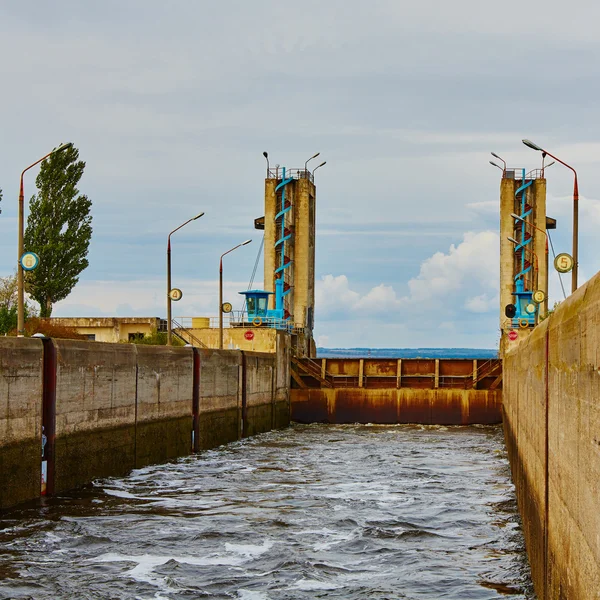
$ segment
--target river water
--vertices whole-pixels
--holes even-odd
[[[0,599],[125,599],[182,600],[203,598],[255,600],[278,599],[454,599],[533,598],[519,519],[500,427],[357,426],[297,425],[287,430],[268,433],[165,465],[136,470],[127,478],[101,480],[83,491],[45,500],[44,504],[10,511],[0,519]]]

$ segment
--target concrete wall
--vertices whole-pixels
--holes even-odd
[[[600,599],[600,372],[600,274],[597,275],[559,306],[549,319],[537,327],[528,338],[507,350],[504,360],[504,395],[505,431],[536,591],[539,599]]]
[[[223,331],[223,347],[226,349],[232,349],[256,352],[260,352],[275,353],[277,344],[277,329],[266,327],[225,327]],[[203,328],[201,329],[189,329],[190,333],[209,348],[219,348],[219,332],[218,328]],[[252,340],[248,340],[243,336],[249,331],[253,332],[254,336]],[[189,338],[182,332],[183,337]],[[190,339],[192,345],[194,340]]]
[[[193,361],[193,350],[189,348],[167,348],[159,346],[148,346],[138,345],[137,350],[137,404],[136,433],[136,468],[187,454],[192,450],[192,409],[194,380]]]
[[[10,506],[37,496],[40,492],[42,400],[43,386],[43,351],[41,341],[37,340],[0,337],[0,507]]]
[[[274,428],[275,372],[275,364],[271,355],[259,353],[244,353],[245,368],[244,397],[244,436],[254,435],[268,431]]]
[[[226,443],[241,439],[242,431],[242,353],[238,351],[200,349],[199,420],[198,440],[200,449],[208,449]]]
[[[288,380],[289,336],[283,335],[278,340],[278,352],[271,354],[116,344],[68,340],[40,340],[0,338],[0,509],[41,496],[41,428],[43,423],[47,432],[48,494],[75,488],[100,477],[125,475],[133,468],[167,460],[239,439],[244,435],[251,435],[289,424]]]
[[[55,468],[54,491],[68,490],[83,484],[95,478],[111,475],[123,475],[135,466],[136,388],[136,347],[128,344],[116,344],[63,340],[54,340],[57,355],[56,378],[55,435]]]

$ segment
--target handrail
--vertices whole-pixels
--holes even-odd
[[[307,169],[303,168],[297,168],[289,169],[285,168],[285,177],[295,179],[297,180],[302,179],[307,179],[312,182],[314,182],[313,173]],[[283,167],[277,167],[275,168],[269,168],[267,172],[267,178],[280,180],[283,176]]]
[[[200,347],[207,348],[209,347],[193,335],[193,334],[174,319],[172,319],[172,331],[176,336],[187,344],[191,343]],[[189,336],[189,340],[186,340],[181,334],[181,332],[185,332],[185,335]]]

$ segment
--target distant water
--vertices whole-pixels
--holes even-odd
[[[133,471],[129,477],[102,480],[82,491],[47,500],[42,505],[14,510],[0,517],[0,599],[22,600],[103,599],[136,600],[196,600],[200,598],[254,600],[309,600],[320,598],[347,600],[491,600],[509,597],[522,600],[533,598],[522,533],[500,427],[360,426],[298,425],[286,430],[265,434],[171,463]]]
[[[430,358],[485,359],[498,358],[498,351],[493,349],[451,348],[324,348],[318,347],[317,352],[317,358]]]

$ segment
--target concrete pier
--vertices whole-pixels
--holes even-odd
[[[558,307],[550,317],[534,329],[529,337],[508,347],[504,359],[504,427],[536,592],[539,600],[591,600],[600,598],[600,318],[600,274],[597,274]]]
[[[40,497],[42,473],[42,425],[46,441],[43,458],[47,468],[47,493],[51,494],[75,488],[101,477],[123,475],[133,469],[175,458],[289,424],[289,337],[282,333],[278,336],[276,353],[267,354],[237,351],[223,351],[64,340],[0,338],[0,509]]]

